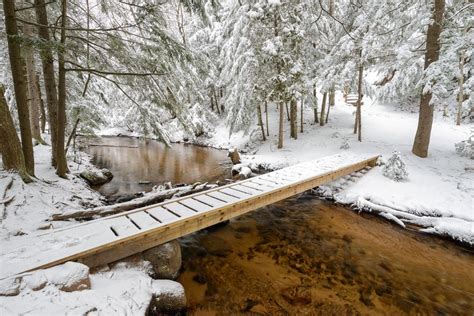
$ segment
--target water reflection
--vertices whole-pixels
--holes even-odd
[[[93,163],[99,167],[110,169],[115,176],[112,181],[97,188],[103,195],[108,196],[131,194],[142,191],[149,191],[154,185],[170,181],[174,183],[192,183],[198,181],[213,181],[224,178],[228,175],[227,155],[226,151],[191,145],[181,144],[173,144],[170,148],[157,141],[123,137],[105,137],[91,140],[85,151],[93,155]]]

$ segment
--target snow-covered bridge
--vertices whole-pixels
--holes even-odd
[[[108,217],[56,230],[40,235],[23,239],[22,244],[16,243],[7,249],[1,249],[1,278],[37,269],[49,267],[69,261],[79,261],[91,267],[112,262],[232,218],[303,192],[346,175],[375,165],[378,155],[337,154],[332,156],[298,164],[259,176],[184,197],[175,199]]]

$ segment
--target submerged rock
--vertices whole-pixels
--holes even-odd
[[[183,286],[179,283],[174,281],[168,280],[153,280],[152,283],[152,298],[146,314],[149,315],[160,315],[161,313],[176,314],[186,309],[186,298]]]
[[[143,252],[143,258],[151,263],[153,267],[155,273],[155,277],[159,279],[177,279],[182,262],[181,249],[179,242],[175,240],[169,242],[155,247],[150,249]]]

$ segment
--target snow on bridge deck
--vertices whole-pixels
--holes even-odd
[[[79,261],[91,267],[112,262],[213,225],[264,206],[274,203],[367,167],[375,165],[378,155],[359,155],[344,153],[298,164],[262,175],[188,196],[169,200],[164,202],[104,218],[30,237],[21,238],[20,243],[16,242],[1,249],[0,260],[0,279],[27,271],[49,267],[69,261]]]

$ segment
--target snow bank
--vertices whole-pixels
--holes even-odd
[[[8,297],[0,297],[0,315],[32,314],[41,315],[85,315],[89,313],[93,315],[145,315],[153,297],[164,297],[164,295],[175,298],[184,298],[184,289],[179,283],[167,280],[154,280],[149,277],[146,270],[140,265],[134,267],[118,265],[111,269],[90,274],[91,289],[73,292],[65,292],[52,285],[48,285],[41,290],[35,291],[27,288],[23,289],[19,295]]]
[[[234,144],[229,145],[245,148],[255,146],[255,153],[251,155],[242,155],[242,164],[247,165],[259,165],[271,170],[298,163],[334,154],[342,151],[358,153],[375,153],[383,155],[382,159],[387,160],[394,151],[399,151],[409,173],[409,178],[399,183],[383,176],[382,168],[375,168],[356,181],[351,181],[350,177],[322,187],[320,193],[333,198],[340,203],[355,204],[362,198],[379,208],[378,213],[401,226],[410,221],[424,227],[426,232],[450,236],[458,240],[474,244],[474,211],[473,207],[474,185],[474,165],[471,159],[457,155],[454,144],[467,139],[472,125],[456,126],[452,120],[442,117],[441,113],[436,113],[432,133],[429,158],[420,158],[410,153],[418,121],[418,114],[400,111],[394,106],[384,106],[366,100],[362,113],[362,142],[358,142],[356,137],[353,133],[354,109],[344,104],[342,96],[337,94],[336,105],[331,110],[328,124],[323,127],[313,124],[312,109],[305,109],[305,132],[299,135],[297,140],[290,139],[286,131],[283,149],[277,149],[278,115],[275,106],[270,106],[270,136],[267,142],[256,141],[249,145]]]

